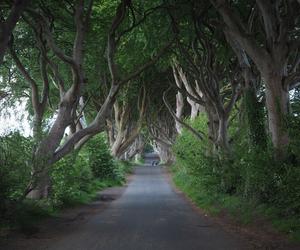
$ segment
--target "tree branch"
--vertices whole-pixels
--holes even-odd
[[[247,34],[246,31],[245,26],[241,19],[235,12],[231,10],[227,1],[228,0],[210,0],[222,17],[224,21],[228,28],[228,32],[232,33],[237,42],[240,43],[258,67],[264,71],[266,63],[272,63],[272,60],[267,51],[259,46],[251,35]]]
[[[203,140],[203,135],[206,135],[202,132],[199,132],[197,131],[189,125],[177,117],[173,110],[172,109],[169,103],[167,102],[166,97],[166,92],[164,92],[163,95],[163,100],[168,110],[172,116],[175,120],[186,128],[198,139]]]
[[[39,97],[38,88],[36,81],[31,77],[18,57],[14,49],[12,44],[10,47],[10,53],[18,69],[25,79],[30,85],[32,93],[31,95],[32,99],[32,103],[35,110],[38,110],[40,105]]]
[[[155,64],[161,57],[172,44],[173,44],[174,40],[173,38],[169,43],[168,43],[158,52],[156,56],[155,56],[143,65],[138,68],[138,69],[128,75],[123,79],[118,82],[119,85],[123,85],[129,81],[135,78],[136,77],[145,70]]]
[[[10,38],[15,27],[25,8],[27,7],[30,2],[30,0],[15,0],[10,12],[6,20],[2,23],[0,23],[0,65],[2,64],[5,53],[7,49]]]

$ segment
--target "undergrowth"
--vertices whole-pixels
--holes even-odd
[[[276,161],[273,157],[273,149],[268,145],[263,148],[258,146],[250,146],[246,139],[247,137],[247,131],[233,126],[230,131],[231,137],[235,139],[231,143],[232,151],[230,155],[215,154],[211,154],[208,139],[206,138],[202,141],[198,140],[185,129],[177,139],[173,149],[176,156],[176,163],[173,167],[174,182],[185,193],[200,207],[211,214],[218,214],[225,211],[234,218],[245,224],[251,223],[260,218],[273,224],[274,228],[289,235],[292,239],[300,241],[300,170],[297,159],[292,157],[284,161]],[[205,116],[201,116],[192,122],[193,127],[207,133],[207,121]],[[292,141],[290,151],[294,154],[299,155],[299,149]],[[299,138],[294,137],[295,144],[299,142]]]
[[[295,214],[291,215],[283,216],[280,208],[267,204],[252,200],[248,200],[241,196],[210,192],[206,190],[199,184],[199,180],[196,178],[188,174],[177,166],[173,164],[173,180],[176,186],[181,190],[199,207],[211,215],[215,216],[219,215],[224,211],[229,214],[232,219],[239,223],[246,225],[258,220],[259,218],[267,221],[272,224],[274,228],[289,235],[290,239],[300,242],[300,216]]]
[[[0,235],[4,236],[10,229],[18,229],[27,234],[33,233],[36,229],[35,224],[44,218],[55,215],[63,208],[75,206],[81,204],[87,204],[96,198],[99,191],[105,188],[110,187],[123,185],[126,180],[126,174],[130,173],[133,167],[130,162],[114,160],[110,153],[109,148],[103,135],[98,135],[90,141],[87,144],[81,151],[64,158],[51,167],[50,175],[51,179],[51,183],[50,196],[46,199],[41,200],[21,199],[20,198],[30,179],[30,174],[31,168],[30,164],[31,144],[30,138],[25,138],[15,133],[1,138],[0,171]]]

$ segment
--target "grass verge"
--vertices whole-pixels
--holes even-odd
[[[131,162],[123,161],[121,162],[117,162],[118,166],[116,169],[117,173],[117,178],[113,179],[95,179],[91,181],[87,190],[77,190],[76,193],[71,196],[62,197],[59,203],[50,197],[49,199],[36,200],[26,199],[21,202],[22,203],[12,205],[12,210],[6,217],[0,216],[0,237],[6,237],[9,232],[13,230],[17,230],[20,231],[26,235],[30,235],[34,233],[38,230],[36,226],[41,220],[57,215],[63,209],[90,203],[97,198],[98,192],[106,188],[120,186],[124,185],[126,182],[126,175],[130,174],[134,166]]]
[[[195,177],[189,175],[183,171],[179,171],[176,167],[172,169],[173,183],[182,191],[200,208],[209,214],[215,216],[219,215],[224,212],[229,215],[230,219],[242,225],[250,225],[259,219],[265,221],[269,224],[277,231],[286,234],[294,242],[300,243],[300,215],[294,214],[287,214],[283,215],[280,209],[268,204],[262,204],[254,200],[250,201],[242,197],[214,193],[203,189],[199,184],[199,180]]]

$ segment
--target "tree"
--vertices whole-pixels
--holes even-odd
[[[299,83],[299,62],[295,59],[294,52],[299,50],[299,43],[297,27],[297,16],[299,16],[299,2],[295,1],[267,1],[257,0],[255,5],[247,6],[251,12],[249,21],[250,25],[262,25],[263,29],[257,36],[250,30],[245,21],[234,11],[235,7],[230,6],[228,1],[224,0],[211,0],[216,9],[221,15],[226,26],[227,31],[238,43],[246,52],[254,62],[261,74],[266,84],[266,104],[268,112],[269,130],[272,136],[272,142],[277,151],[277,157],[284,158],[286,153],[286,149],[289,143],[289,139],[285,117],[289,112],[289,90]],[[240,0],[236,6],[244,7]],[[254,24],[253,18],[256,17]],[[298,52],[295,57],[298,58]]]
[[[230,58],[233,55],[223,53],[228,47],[226,41],[217,37],[218,33],[218,26],[214,26],[203,22],[203,16],[193,8],[190,14],[193,23],[192,30],[187,39],[182,39],[180,35],[180,25],[178,20],[172,15],[174,29],[178,31],[177,40],[179,55],[177,59],[181,64],[181,68],[177,68],[177,73],[186,88],[179,88],[180,91],[184,91],[193,102],[198,105],[197,110],[201,106],[205,108],[209,121],[210,138],[212,142],[226,152],[230,152],[230,148],[228,134],[227,130],[230,113],[240,95],[240,84],[236,77],[236,70],[233,70],[236,62]]]
[[[116,101],[114,105],[114,117],[113,121],[108,121],[109,139],[111,146],[112,155],[117,158],[121,158],[129,147],[134,143],[139,136],[142,128],[145,114],[146,110],[146,99],[147,97],[145,88],[142,87],[138,96],[137,107],[137,111],[135,111],[136,104],[134,98],[125,99],[122,102]]]
[[[4,56],[8,46],[8,44],[11,38],[12,33],[18,21],[27,5],[30,3],[30,0],[17,0],[12,3],[10,10],[5,20],[3,13],[1,13],[0,18],[0,65],[2,64]]]
[[[99,35],[107,37],[106,46],[106,59],[110,82],[108,91],[101,106],[90,123],[85,125],[80,122],[84,105],[80,100],[84,100],[83,94],[88,83],[85,72],[86,67],[85,62],[87,55],[85,51],[85,43],[87,39],[93,8],[93,1],[80,0],[73,4],[63,3],[61,7],[66,15],[62,17],[54,14],[60,14],[50,9],[55,7],[51,2],[47,7],[41,3],[39,11],[30,9],[24,19],[34,31],[37,45],[40,55],[40,71],[43,83],[42,100],[39,99],[39,89],[36,82],[19,59],[13,48],[11,50],[11,55],[20,71],[31,87],[32,101],[37,127],[36,131],[39,131],[49,94],[49,78],[57,86],[59,94],[57,109],[54,111],[55,117],[49,131],[38,139],[34,153],[32,186],[25,192],[30,192],[32,197],[38,198],[47,196],[49,183],[48,172],[50,166],[74,150],[79,149],[94,135],[104,130],[106,118],[109,117],[120,88],[156,62],[173,42],[171,41],[149,58],[149,56],[128,73],[121,72],[117,60],[117,50],[123,38],[141,24],[156,8],[142,12],[138,12],[138,16],[131,16],[133,22],[129,24],[130,15],[135,15],[130,1],[122,1],[117,5],[115,15],[105,32]],[[62,28],[60,18],[67,18],[68,21],[73,14],[74,22],[70,22],[71,26],[74,31],[66,34],[58,34],[56,28]],[[66,43],[63,36],[67,36],[69,44],[62,49],[61,44]],[[71,132],[69,136],[65,136],[65,132],[68,127]],[[64,70],[63,74],[59,67],[60,65]]]

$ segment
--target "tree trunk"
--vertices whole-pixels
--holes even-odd
[[[122,142],[122,141],[124,137],[124,133],[122,131],[118,131],[117,136],[111,148],[111,150],[112,156],[117,157],[119,149],[120,149]]]
[[[267,75],[263,75],[266,82],[266,105],[268,113],[268,118],[269,130],[271,134],[272,138],[273,145],[276,151],[276,157],[280,159],[284,158],[286,154],[287,147],[289,143],[289,140],[286,117],[288,113],[289,101],[289,95],[288,91],[283,89],[282,77],[276,73],[272,73]]]
[[[257,80],[257,76],[254,72],[253,68],[247,55],[238,42],[236,42],[231,33],[225,30],[224,33],[228,42],[236,55],[237,56],[244,80],[244,85],[243,98],[244,104],[249,134],[250,140],[250,145],[255,147],[259,146],[259,150],[267,146],[267,138],[265,126],[265,119],[263,111],[263,106],[259,102],[257,96],[256,86]]]
[[[169,166],[170,165],[175,161],[175,157],[172,152],[171,149],[159,143],[158,142],[155,148],[158,152],[160,158],[163,163]]]
[[[187,100],[190,105],[191,109],[191,112],[190,119],[193,120],[197,117],[200,107],[200,105],[194,101],[192,100],[188,97],[187,96]]]
[[[41,142],[42,138],[42,115],[39,114],[39,112],[36,112],[33,123],[33,139],[34,143],[33,148],[33,155],[32,172],[32,176],[31,178],[32,184],[30,188],[33,189],[28,193],[27,198],[36,199],[38,199],[47,198],[48,196],[51,185],[50,181],[50,177],[48,169],[44,167],[46,163],[42,161],[36,157],[36,153],[38,146]]]
[[[182,118],[184,107],[184,100],[183,96],[179,91],[176,95],[176,116],[180,119]],[[182,124],[181,124],[177,121],[175,119],[176,129],[179,135],[180,133],[181,135],[182,129]]]
[[[126,151],[125,154],[127,154],[127,156],[128,160],[132,160],[135,156],[136,155],[143,151],[144,145],[144,143],[141,136],[139,135],[132,144]]]
[[[33,120],[33,134],[34,148],[33,146],[34,151],[36,150],[37,146],[40,142],[42,138],[42,124],[43,114],[40,113],[42,112],[35,111],[35,114]]]
[[[32,190],[28,193],[27,198],[35,199],[39,199],[48,198],[50,190],[51,184],[48,168],[46,167],[40,168],[42,167],[35,167],[35,169],[42,169],[40,173],[37,173],[37,171],[32,174],[35,175],[31,178],[33,178]]]
[[[6,20],[2,23],[0,23],[0,65],[2,64],[5,53],[10,39],[13,31],[22,13],[28,4],[29,4],[30,0],[16,0],[14,2],[10,12]]]
[[[220,114],[219,116],[218,133],[217,143],[225,152],[229,152],[230,150],[230,148],[228,138],[228,129],[227,131],[228,120],[227,116],[223,114]]]
[[[281,15],[281,8],[278,7],[278,1],[256,1],[259,11],[261,24],[264,28],[266,36],[264,41],[257,41],[246,28],[247,24],[243,23],[241,18],[231,7],[229,1],[221,0],[210,0],[222,17],[228,29],[235,39],[251,58],[257,67],[265,81],[266,85],[266,105],[268,112],[268,118],[269,128],[272,138],[273,145],[275,149],[275,157],[282,159],[286,158],[287,148],[289,142],[289,138],[287,130],[286,117],[288,110],[289,97],[288,92],[289,86],[285,86],[283,79],[287,79],[288,73],[288,60],[291,54],[294,53],[292,44],[297,41],[289,35],[295,30],[297,21],[298,14],[296,10],[297,6],[291,1],[289,7],[285,15]]]
[[[205,108],[205,111],[207,115],[208,121],[208,139],[209,146],[207,154],[210,155],[214,154],[216,150],[216,144],[218,136],[218,127],[219,121],[218,123],[218,118],[213,107],[208,103],[207,104]]]

